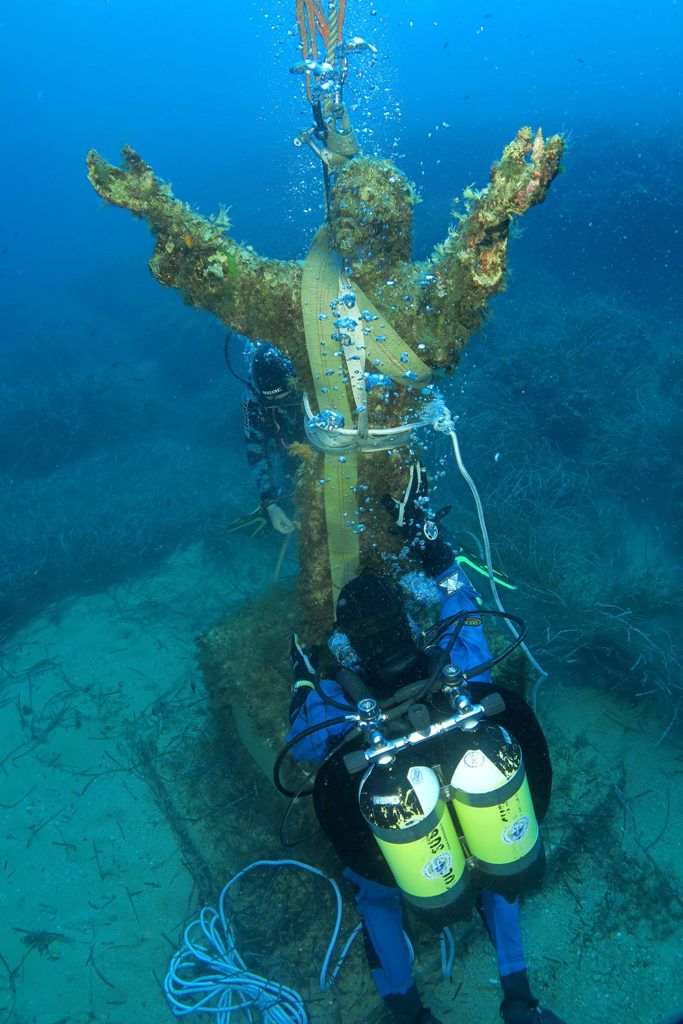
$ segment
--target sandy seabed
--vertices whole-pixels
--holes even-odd
[[[1,798],[4,878],[0,898],[0,1020],[13,1024],[169,1022],[172,1018],[161,987],[184,926],[235,872],[268,853],[244,823],[244,752],[231,751],[241,764],[238,784],[230,776],[230,758],[219,757],[195,660],[195,636],[241,600],[244,590],[263,584],[256,571],[231,580],[192,548],[175,554],[158,571],[121,586],[52,607],[13,637],[2,652]],[[532,986],[537,995],[569,1024],[659,1024],[683,1007],[683,951],[679,940],[683,909],[683,805],[680,799],[683,745],[675,728],[660,742],[666,724],[646,697],[633,700],[586,685],[577,690],[552,677],[540,692],[538,712],[548,734],[555,771],[554,801],[544,829],[550,869],[542,890],[524,901],[522,919]],[[445,1023],[492,1024],[498,1019],[499,989],[491,947],[477,921],[456,927],[457,955],[451,979],[440,978],[438,947],[430,932],[415,936],[416,974],[424,999]],[[344,998],[318,1001],[309,1011],[311,1022],[383,1020],[358,945],[342,971]],[[356,923],[347,901],[342,935]],[[312,984],[320,963],[309,954]]]

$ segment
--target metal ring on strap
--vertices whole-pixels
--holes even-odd
[[[410,443],[415,430],[432,424],[430,420],[420,420],[390,428],[367,428],[367,433],[355,428],[339,427],[328,427],[318,423],[311,407],[308,395],[304,391],[303,402],[305,417],[304,424],[306,436],[315,449],[322,452],[337,451],[359,451],[363,452],[384,451],[405,446]]]

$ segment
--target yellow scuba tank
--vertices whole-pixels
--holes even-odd
[[[431,767],[415,763],[415,753],[398,755],[390,766],[376,765],[367,771],[360,785],[359,802],[361,812],[377,842],[398,886],[410,903],[422,908],[451,906],[461,898],[468,887],[465,859],[448,807],[442,797],[439,779]]]
[[[475,858],[478,883],[507,897],[514,897],[542,874],[545,862],[544,851],[519,745],[502,726],[489,723],[454,737],[455,743],[442,763],[453,806],[469,852]]]

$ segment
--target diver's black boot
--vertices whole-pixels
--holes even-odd
[[[511,1002],[504,1001],[501,1005],[501,1016],[505,1024],[565,1024],[565,1022],[550,1010],[521,1001]]]
[[[384,997],[384,1001],[389,1009],[396,1024],[443,1024],[431,1012],[428,1008],[423,1006],[417,989],[414,984],[407,992],[399,995],[389,995]]]
[[[505,996],[500,1006],[500,1016],[505,1024],[565,1024],[562,1020],[550,1010],[540,1008],[538,1000],[533,997],[528,982],[527,972],[523,970],[500,978]]]

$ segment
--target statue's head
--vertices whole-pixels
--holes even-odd
[[[337,174],[331,193],[330,218],[334,247],[344,261],[365,279],[380,279],[388,274],[401,262],[410,260],[412,247],[412,210],[418,198],[411,182],[389,161],[358,157],[346,163]]]

